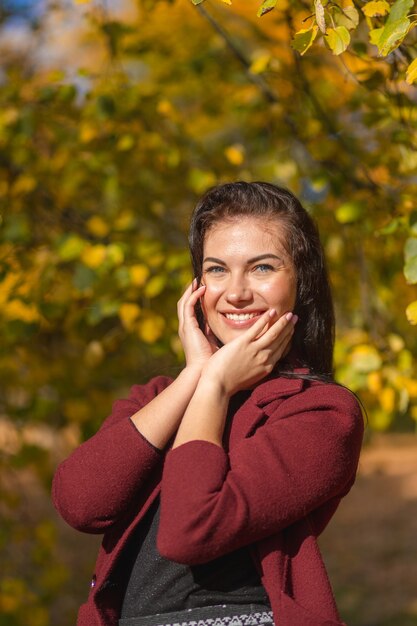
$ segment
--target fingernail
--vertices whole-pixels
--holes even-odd
[[[288,322],[289,321],[293,318],[293,314],[292,312],[288,312],[285,316],[285,318]]]
[[[299,318],[298,319],[298,315],[294,314],[292,317],[292,322],[294,326],[297,322]]]
[[[269,311],[269,315],[271,318],[275,316],[276,314],[276,310],[274,309],[272,309]]]

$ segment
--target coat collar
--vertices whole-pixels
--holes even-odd
[[[233,445],[250,434],[262,422],[267,418],[269,412],[267,406],[271,404],[271,409],[274,403],[279,402],[285,398],[299,393],[303,388],[305,384],[305,380],[301,378],[294,378],[274,377],[271,375],[255,388],[243,402],[240,407],[232,417],[229,426],[230,445]],[[295,373],[304,374],[308,373],[308,369],[296,369]]]
[[[256,404],[260,407],[264,407],[272,401],[283,397],[287,397],[295,394],[302,390],[306,381],[302,378],[295,378],[275,377],[273,378],[269,378],[257,386],[254,390],[251,397]],[[300,369],[294,370],[294,374],[304,374],[308,373],[308,369]]]

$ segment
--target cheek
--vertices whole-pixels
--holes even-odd
[[[220,287],[215,285],[206,283],[206,289],[203,297],[201,301],[201,306],[205,316],[211,313],[215,307],[219,297],[221,295],[221,291]]]
[[[296,290],[293,281],[277,281],[277,282],[265,284],[260,287],[259,292],[265,300],[272,304],[278,304],[282,303],[282,305],[291,307],[294,305],[295,301]]]

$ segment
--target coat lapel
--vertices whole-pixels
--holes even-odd
[[[267,380],[256,387],[231,418],[229,441],[229,447],[235,445],[238,441],[251,435],[256,429],[260,425],[266,420],[284,399],[296,394],[301,391],[305,383],[304,379],[298,378],[285,378],[281,377]]]

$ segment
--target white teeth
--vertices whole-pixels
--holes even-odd
[[[229,319],[235,321],[243,321],[251,319],[257,316],[257,314],[255,313],[248,313],[244,314],[242,313],[238,314],[230,313],[226,313],[225,315],[227,319]]]

